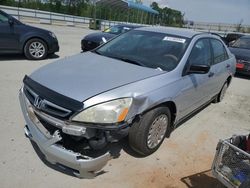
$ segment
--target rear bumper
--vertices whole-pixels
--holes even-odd
[[[236,72],[237,73],[250,76],[250,69],[248,70],[242,69],[238,69],[237,67]]]
[[[237,60],[236,69],[236,73],[238,73],[246,75],[250,75],[250,62],[248,61],[241,60]]]
[[[72,173],[79,177],[84,178],[91,178],[95,177],[96,173],[102,169],[107,163],[111,158],[111,156],[109,152],[103,155],[96,158],[92,158],[81,154],[80,153],[76,153],[61,146],[57,144],[62,138],[60,135],[59,131],[55,131],[53,135],[49,134],[49,132],[45,129],[41,123],[36,117],[32,109],[23,93],[21,89],[19,96],[20,103],[25,120],[27,124],[24,129],[26,136],[36,143],[39,148],[46,158],[46,160],[53,164],[61,166],[62,165],[67,167],[73,170]]]

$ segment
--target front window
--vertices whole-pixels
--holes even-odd
[[[144,31],[137,30],[133,30],[122,35],[112,40],[106,44],[95,51],[98,54],[121,60],[125,62],[156,69],[160,69],[166,71],[171,71],[177,66],[181,59],[184,54],[189,42],[189,39],[182,37],[178,36],[174,36],[163,33]]]
[[[131,29],[127,27],[117,26],[113,26],[105,30],[104,31],[104,32],[118,35],[122,33],[124,33],[130,30]]]
[[[212,58],[209,44],[209,40],[207,39],[200,39],[194,46],[191,53],[189,58],[189,62],[193,65],[210,65],[211,63]]]
[[[232,47],[237,48],[239,48],[250,49],[250,38],[246,38],[242,37],[244,38],[239,38],[232,46]]]
[[[0,23],[4,23],[8,22],[8,17],[0,13]]]

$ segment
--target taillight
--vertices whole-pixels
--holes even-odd
[[[244,63],[242,63],[242,60],[237,60],[236,67],[236,68],[241,69],[245,68],[244,67]]]

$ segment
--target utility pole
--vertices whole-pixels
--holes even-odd
[[[18,0],[18,20],[20,20],[19,8],[20,6],[20,0]]]

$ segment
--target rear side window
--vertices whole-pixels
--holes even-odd
[[[209,39],[200,39],[194,46],[189,57],[189,61],[191,65],[210,65],[211,63],[212,58],[211,53],[209,42]]]
[[[216,64],[224,61],[228,59],[228,55],[224,46],[221,41],[215,39],[211,39],[211,45],[213,50],[214,58],[213,64]]]

